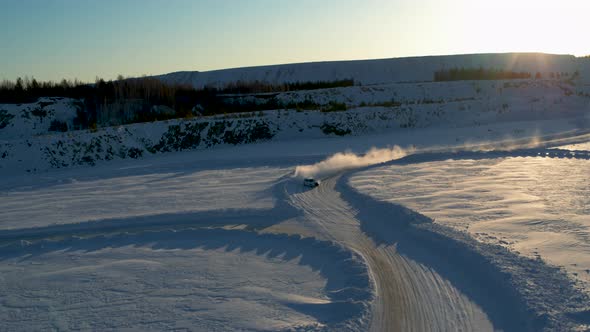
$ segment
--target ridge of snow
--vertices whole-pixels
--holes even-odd
[[[500,245],[482,242],[475,239],[467,233],[437,222],[418,212],[396,203],[377,198],[360,189],[350,181],[359,173],[350,172],[339,181],[339,188],[345,198],[360,210],[361,228],[378,243],[397,243],[398,250],[412,259],[425,260],[439,272],[455,280],[485,306],[491,306],[487,314],[493,314],[495,310],[502,310],[491,303],[484,303],[490,297],[475,288],[471,289],[461,281],[465,278],[462,274],[476,275],[470,277],[487,283],[496,295],[512,299],[505,304],[521,303],[510,310],[527,310],[517,315],[520,319],[526,317],[528,327],[521,326],[523,330],[545,331],[578,329],[587,324],[587,316],[590,311],[588,295],[580,291],[578,283],[569,278],[564,270],[546,263],[541,259],[527,258]],[[404,163],[404,158],[390,162],[366,167],[363,172]],[[431,254],[426,255],[403,244],[408,241],[417,241]],[[443,260],[455,267],[451,270],[436,268],[438,260]],[[409,161],[422,158],[418,154],[407,157]],[[400,232],[404,233],[403,240],[398,237]]]

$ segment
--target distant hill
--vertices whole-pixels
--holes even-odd
[[[239,81],[259,81],[271,83],[278,83],[320,81],[330,81],[346,79],[353,79],[359,84],[365,85],[401,82],[411,82],[432,81],[435,71],[456,68],[481,68],[511,71],[526,71],[535,75],[537,72],[548,75],[553,72],[558,73],[573,73],[577,71],[587,74],[585,78],[590,77],[590,59],[578,58],[571,55],[557,55],[538,53],[503,53],[499,54],[481,54],[414,57],[371,60],[317,62],[251,67],[218,70],[201,72],[195,71],[184,71],[155,76],[164,82],[186,84],[199,89],[207,85],[219,87],[231,82]]]

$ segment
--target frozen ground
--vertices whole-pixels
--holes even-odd
[[[8,330],[88,328],[98,330],[142,329],[236,330],[488,330],[501,329],[509,331],[582,328],[590,321],[585,301],[564,276],[540,260],[522,260],[518,254],[495,246],[484,247],[464,234],[429,226],[411,212],[378,205],[380,199],[388,200],[395,197],[390,188],[396,175],[381,176],[370,173],[432,163],[452,163],[452,152],[440,152],[470,148],[482,163],[475,166],[469,181],[486,181],[487,191],[518,193],[494,183],[510,172],[499,166],[488,180],[474,170],[513,161],[512,172],[519,172],[518,161],[538,160],[530,155],[542,150],[543,146],[587,143],[587,130],[568,119],[562,120],[493,124],[484,127],[440,128],[398,131],[389,134],[274,142],[153,156],[141,160],[123,161],[25,175],[16,171],[4,173],[0,189],[0,317]],[[332,154],[348,150],[361,154],[372,147],[391,148],[396,144],[403,148],[391,158],[414,153],[394,163],[357,172],[344,164],[322,173],[326,178],[318,189],[305,190],[294,176],[297,165],[313,166]],[[534,285],[556,285],[543,293],[526,286],[526,271],[540,271],[546,282]],[[518,149],[507,155],[494,155],[494,148],[527,147],[525,159],[516,156]],[[581,153],[579,158],[562,159],[565,170],[586,165]],[[365,194],[380,185],[389,196],[372,198],[358,193],[349,183]],[[387,229],[380,227],[390,218],[400,222]],[[511,211],[511,199],[501,200],[505,210]],[[569,228],[554,231],[572,239]],[[573,197],[569,207],[584,207]],[[429,216],[408,200],[408,207]],[[471,159],[460,153],[459,162],[467,163]],[[557,149],[554,156],[565,156],[565,151]],[[523,175],[526,183],[536,183]],[[540,211],[545,216],[556,211]],[[360,162],[358,168],[372,163]],[[450,193],[450,199],[461,194]]]

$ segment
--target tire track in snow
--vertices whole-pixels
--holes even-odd
[[[319,234],[359,253],[366,261],[375,284],[376,299],[374,303],[372,320],[370,325],[372,331],[452,331],[493,330],[493,325],[481,308],[435,271],[401,255],[396,250],[395,245],[377,246],[374,241],[361,231],[359,221],[355,217],[357,212],[346,202],[341,197],[335,188],[340,177],[336,176],[324,181],[318,188],[301,193],[295,193],[290,196],[291,204],[304,212],[303,222],[311,223]]]

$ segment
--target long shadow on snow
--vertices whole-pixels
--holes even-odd
[[[169,229],[192,226],[196,227],[234,225],[243,224],[252,228],[269,226],[279,221],[289,217],[276,209],[228,209],[226,210],[200,211],[194,212],[162,214],[121,218],[117,218],[83,222],[71,224],[65,224],[10,230],[0,230],[0,241],[4,242],[25,239],[38,239],[76,234],[82,234],[86,235],[139,230],[147,228],[165,228]]]
[[[65,224],[9,230],[0,230],[0,241],[5,242],[15,241],[23,239],[39,239],[77,234],[87,235],[138,230],[148,228],[163,228],[167,229],[192,227],[220,227],[226,225],[245,225],[249,229],[260,229],[268,227],[280,222],[300,215],[301,211],[294,208],[286,201],[287,194],[284,183],[291,180],[291,175],[284,175],[270,189],[256,194],[262,197],[269,195],[275,198],[275,206],[271,209],[231,209],[162,214],[121,218],[104,219],[70,224]]]
[[[348,173],[337,182],[337,189],[342,195],[358,212],[361,230],[371,237],[377,244],[396,245],[397,252],[436,271],[484,309],[496,328],[508,331],[569,330],[578,323],[588,322],[588,308],[580,308],[580,303],[587,303],[587,297],[575,289],[574,284],[561,269],[549,266],[542,261],[519,256],[500,246],[481,243],[466,234],[435,223],[430,218],[398,204],[380,201],[358,192],[347,184],[353,173]],[[453,159],[487,159],[492,158],[537,156],[548,157],[590,159],[589,151],[576,151],[572,154],[566,150],[522,149],[511,151],[430,153],[413,155],[386,163],[370,166],[364,169],[395,165]],[[537,295],[527,292],[533,282]],[[556,315],[552,317],[546,313],[551,311]]]
[[[327,281],[325,288],[330,299],[330,303],[318,304],[284,300],[283,304],[297,311],[315,318],[324,324],[336,324],[366,314],[368,308],[366,304],[371,299],[370,282],[366,267],[361,259],[350,252],[330,242],[296,236],[268,234],[259,234],[255,232],[240,230],[215,229],[196,229],[147,231],[143,230],[133,233],[120,233],[112,235],[99,235],[83,238],[72,236],[59,240],[43,240],[33,243],[14,243],[3,248],[0,253],[0,262],[9,259],[18,259],[24,261],[50,253],[87,253],[110,249],[128,247],[150,248],[154,250],[200,249],[209,250],[221,250],[228,252],[253,253],[260,256],[288,261],[299,259],[298,265],[311,267],[314,271],[318,271]]]
[[[154,174],[169,174],[168,178],[173,178],[189,176],[198,172],[216,170],[230,170],[238,168],[249,168],[264,167],[287,168],[302,164],[312,164],[320,161],[327,156],[322,154],[313,156],[301,156],[263,157],[259,159],[249,160],[239,159],[235,160],[229,159],[195,160],[187,159],[173,161],[166,163],[157,160],[147,159],[134,160],[133,166],[105,162],[93,167],[89,166],[70,167],[62,169],[55,169],[48,173],[30,174],[18,174],[6,179],[0,185],[0,190],[19,188],[26,191],[63,185],[65,180],[74,179],[79,182],[123,178],[123,177],[142,176]],[[153,180],[158,182],[167,178]]]

